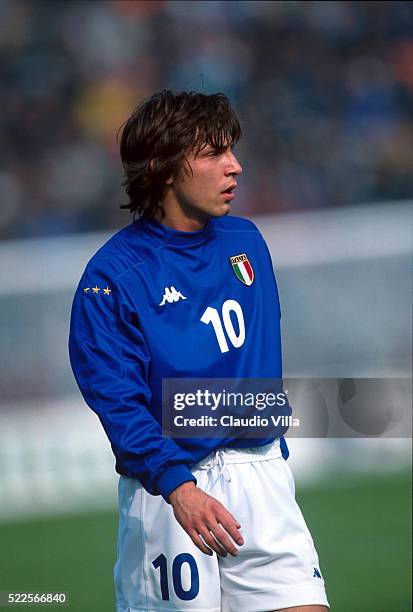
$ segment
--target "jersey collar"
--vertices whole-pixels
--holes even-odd
[[[142,216],[135,222],[137,226],[139,226],[154,239],[165,244],[178,245],[176,246],[188,247],[201,244],[210,238],[212,231],[212,223],[210,219],[206,224],[205,227],[200,230],[192,232],[179,231],[171,228],[149,217]]]

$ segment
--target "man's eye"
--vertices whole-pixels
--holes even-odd
[[[224,154],[227,150],[231,152],[231,153],[235,153],[234,152],[235,147],[227,147],[223,149],[215,149],[210,151],[207,155],[210,156],[218,156]]]

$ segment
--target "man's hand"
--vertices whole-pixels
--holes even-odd
[[[204,553],[208,555],[213,555],[213,551],[224,557],[229,553],[234,556],[239,553],[233,542],[234,541],[241,546],[244,542],[239,530],[241,526],[228,510],[216,499],[197,487],[194,482],[186,482],[181,485],[170,494],[169,501],[173,508],[175,517],[197,547]]]

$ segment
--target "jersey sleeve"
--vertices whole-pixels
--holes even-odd
[[[169,438],[163,436],[161,426],[148,409],[151,398],[151,391],[148,385],[148,376],[151,359],[144,337],[139,328],[137,315],[118,281],[113,281],[102,271],[86,269],[75,295],[72,309],[69,339],[69,350],[72,369],[81,392],[86,402],[98,416],[110,441],[116,460],[128,471],[125,475],[139,479],[146,490],[153,495],[162,495],[167,502],[169,494],[182,483],[196,480],[189,468],[193,458]]]
[[[274,270],[274,268],[271,255],[267,244],[263,237],[261,236],[264,246],[267,257],[268,263],[270,269],[270,273],[274,282],[274,286],[276,298],[276,300],[278,308],[278,317],[281,318],[281,310],[277,282]]]

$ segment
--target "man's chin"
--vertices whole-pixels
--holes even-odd
[[[211,217],[216,218],[218,218],[227,215],[231,212],[231,205],[230,203],[226,203],[222,205],[221,205],[215,209],[213,213],[212,212]]]

